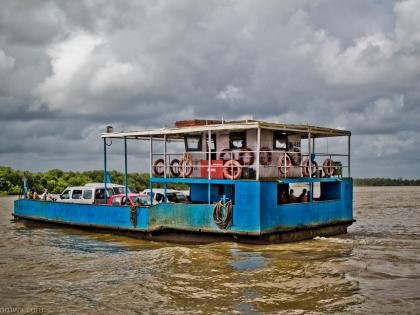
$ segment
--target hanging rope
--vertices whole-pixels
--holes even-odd
[[[232,218],[232,203],[233,202],[229,201],[224,205],[224,214],[222,210],[223,206],[222,201],[219,201],[215,206],[213,212],[213,219],[220,229],[225,229],[231,224]]]

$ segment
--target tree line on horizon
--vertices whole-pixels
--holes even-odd
[[[98,182],[103,182],[103,170],[97,170],[87,171],[81,172],[65,171],[57,169],[53,169],[46,172],[35,172],[16,170],[10,167],[0,166],[0,195],[16,195],[22,193],[22,178],[26,177],[29,188],[35,189],[38,193],[42,192],[44,188],[48,188],[51,193],[56,194],[62,193],[65,188],[69,186],[81,186],[87,183]],[[411,180],[399,178],[395,179],[389,178],[358,178],[354,179],[354,186],[420,186],[420,179]],[[149,173],[128,173],[128,185],[131,190],[136,190],[141,191],[149,187]],[[124,185],[124,173],[113,170],[108,172],[111,182]],[[179,189],[188,189],[187,184],[168,184],[168,188]]]

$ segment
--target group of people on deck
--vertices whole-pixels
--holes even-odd
[[[294,194],[294,190],[290,188],[289,194],[284,190],[280,192],[279,197],[278,203],[280,204],[295,203],[301,203],[308,202],[309,200],[309,193],[307,189],[303,189],[301,194],[299,196],[295,196]]]
[[[33,200],[39,200],[48,201],[53,200],[52,196],[49,193],[47,188],[44,189],[44,193],[39,196],[37,192],[32,188],[30,188],[28,193],[27,198]]]

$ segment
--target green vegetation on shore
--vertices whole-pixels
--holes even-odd
[[[354,185],[357,186],[420,186],[420,179],[405,179],[399,178],[395,179],[389,178],[355,178],[354,181]]]
[[[40,172],[36,173],[25,171],[15,170],[9,167],[0,166],[0,195],[13,195],[21,193],[22,181],[22,177],[25,176],[28,182],[28,186],[35,189],[39,193],[43,191],[46,186],[52,194],[60,194],[67,186],[78,186],[94,182],[103,182],[103,171],[97,170],[81,172],[65,171],[54,169],[47,172]],[[128,184],[131,189],[143,190],[149,187],[149,173],[128,173]],[[124,177],[123,173],[115,171],[108,171],[112,183],[120,184],[124,184]],[[189,189],[185,184],[171,184],[167,188],[184,189]]]
[[[10,194],[12,195],[20,193],[22,185],[22,177],[25,176],[27,178],[29,187],[33,187],[38,192],[42,192],[45,186],[52,193],[57,194],[63,191],[65,187],[83,185],[90,182],[103,182],[103,171],[99,170],[80,172],[65,171],[54,169],[47,172],[41,172],[35,173],[27,171],[14,170],[10,167],[0,166],[0,194],[5,195]],[[420,186],[420,179],[415,180],[383,178],[360,178],[354,180],[355,186]],[[129,173],[128,178],[129,188],[141,190],[149,187],[149,173]],[[123,184],[124,180],[123,172],[111,171],[109,173],[112,183]],[[168,185],[168,188],[182,189],[186,189],[189,187],[180,183],[175,185]]]

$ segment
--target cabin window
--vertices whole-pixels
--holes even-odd
[[[277,204],[284,204],[288,203],[289,185],[287,184],[278,184],[277,187]]]
[[[313,200],[319,199],[321,196],[321,187],[320,182],[314,182],[312,185],[313,189],[312,194]]]
[[[210,148],[209,147],[208,135],[207,134],[206,138],[207,154],[210,150],[212,152],[211,155],[211,160],[215,160],[217,159],[216,150],[217,146],[216,145],[216,135],[214,134],[211,135]],[[208,157],[205,158],[208,159]]]
[[[70,199],[70,190],[65,190],[61,195],[61,199]]]
[[[246,132],[235,132],[229,134],[229,148],[232,149],[241,149],[246,147]]]
[[[189,135],[184,137],[186,151],[201,151],[202,149],[202,140],[200,135]]]
[[[82,190],[75,189],[74,191],[73,189],[72,195],[72,199],[81,199],[82,194]]]
[[[275,132],[277,131],[273,132],[273,146],[274,150],[280,150],[287,151],[287,135],[283,132]]]
[[[113,194],[125,194],[125,187],[114,187],[113,190]],[[130,192],[130,190],[127,191]]]
[[[89,201],[92,197],[92,190],[90,189],[88,190],[84,190],[83,193],[83,199],[88,199]]]
[[[306,203],[310,201],[309,195],[311,194],[310,189],[310,183],[292,183],[288,184],[277,184],[277,204],[280,205],[287,204],[302,203]]]
[[[315,201],[339,200],[341,199],[341,182],[321,182],[320,185],[320,197],[318,198],[314,198]]]
[[[101,189],[96,189],[95,194],[95,199],[102,199],[106,198],[104,196],[104,190],[103,188]],[[112,189],[107,189],[107,197],[112,196],[114,193]]]
[[[112,205],[117,206],[119,206],[121,203],[121,197],[114,197],[112,201]]]

